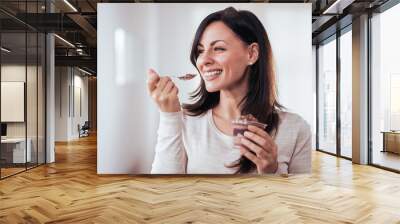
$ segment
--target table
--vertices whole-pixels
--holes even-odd
[[[5,163],[22,163],[31,162],[31,148],[32,142],[30,138],[27,138],[26,141],[28,143],[26,153],[25,150],[25,138],[8,138],[4,139],[1,139],[1,159],[5,160]]]
[[[390,152],[398,154],[400,154],[400,131],[384,131],[380,133],[383,133],[383,151],[381,152]]]

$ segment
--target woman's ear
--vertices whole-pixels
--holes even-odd
[[[249,56],[248,61],[249,65],[253,65],[258,59],[259,55],[259,47],[258,43],[253,43],[248,46]]]

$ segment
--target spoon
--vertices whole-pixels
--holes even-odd
[[[181,80],[186,80],[184,81],[189,80],[190,80],[197,76],[197,74],[185,73],[187,74],[179,75],[171,76],[177,78]]]

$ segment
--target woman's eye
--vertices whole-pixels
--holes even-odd
[[[226,49],[221,47],[216,47],[215,50],[218,51],[224,51]]]
[[[204,50],[200,49],[198,49],[197,52],[197,54],[200,54],[204,52]]]

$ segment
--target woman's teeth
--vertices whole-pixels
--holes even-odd
[[[219,75],[222,73],[222,70],[212,70],[214,71],[205,72],[204,75],[206,77],[211,77]]]

